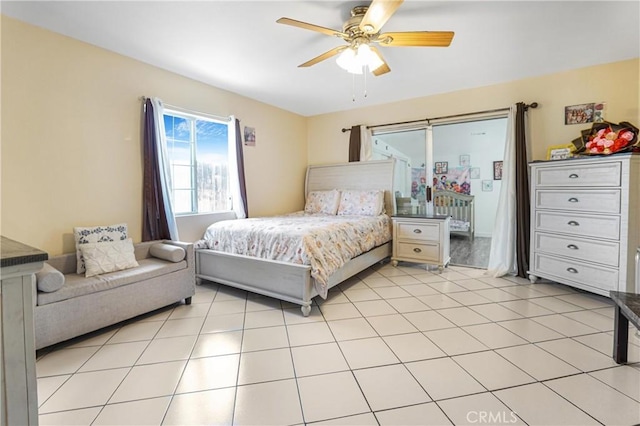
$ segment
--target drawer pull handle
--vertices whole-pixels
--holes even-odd
[[[415,248],[412,250],[416,253],[421,253],[422,250],[419,248]]]
[[[579,200],[577,198],[573,197],[571,198],[569,198],[568,201],[572,203],[577,203]]]
[[[568,270],[567,271],[571,273],[577,274],[578,273],[577,269],[570,267],[566,269]]]
[[[568,246],[567,244],[567,248],[573,250],[578,250],[578,246],[577,246],[573,244],[569,244]]]
[[[414,229],[413,232],[417,234],[419,234],[423,232],[419,229]]]
[[[571,220],[573,221],[569,221],[568,224],[568,225],[573,226],[579,226],[579,223],[575,221]]]
[[[578,178],[579,176],[577,174],[573,173],[569,175],[569,178],[574,179]]]

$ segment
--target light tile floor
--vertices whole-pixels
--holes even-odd
[[[174,305],[117,326],[40,351],[37,360],[40,425],[242,424],[249,425],[278,424],[388,425],[499,424],[558,425],[616,424],[631,425],[640,423],[640,340],[630,328],[629,366],[616,365],[611,358],[613,339],[613,308],[608,299],[552,283],[534,284],[520,278],[489,278],[476,268],[450,267],[440,275],[419,265],[400,264],[396,269],[387,264],[375,266],[331,290],[327,300],[317,299],[307,319],[295,305],[207,282],[198,286],[192,305]]]

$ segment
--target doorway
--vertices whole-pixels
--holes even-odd
[[[474,212],[471,224],[459,223],[453,217],[451,229],[451,265],[468,266],[487,269],[491,246],[491,240],[501,187],[502,162],[506,140],[507,117],[480,120],[438,125],[434,125],[432,143],[434,170],[433,182],[435,195],[438,191],[452,191],[473,196]],[[473,227],[472,237],[464,226]]]

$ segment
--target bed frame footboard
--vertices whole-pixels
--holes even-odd
[[[315,286],[315,281],[311,276],[311,267],[307,265],[301,265],[221,252],[207,249],[199,249],[195,251],[196,263],[196,277],[202,279],[219,283],[301,305],[301,309],[304,316],[309,316],[311,309],[311,299],[318,295]],[[375,248],[351,260],[329,277],[328,285],[329,289],[367,268],[389,257],[391,253],[391,246],[390,242]]]

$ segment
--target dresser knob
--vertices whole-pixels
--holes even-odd
[[[578,246],[577,246],[573,244],[569,244],[568,246],[567,244],[567,248],[573,250],[578,250]]]
[[[421,253],[422,250],[419,248],[415,248],[412,250],[416,253]]]
[[[419,233],[423,232],[419,229],[414,229],[413,232],[417,234],[421,234]]]
[[[579,200],[577,198],[573,197],[571,198],[569,198],[568,201],[572,203],[577,203]]]
[[[578,273],[577,269],[570,267],[566,269],[568,270],[567,271],[571,273],[577,274]]]
[[[578,178],[579,176],[577,174],[573,173],[569,175],[569,178],[574,179]]]
[[[571,220],[573,221],[569,221],[568,224],[568,225],[573,226],[579,226],[579,223],[575,221]]]

